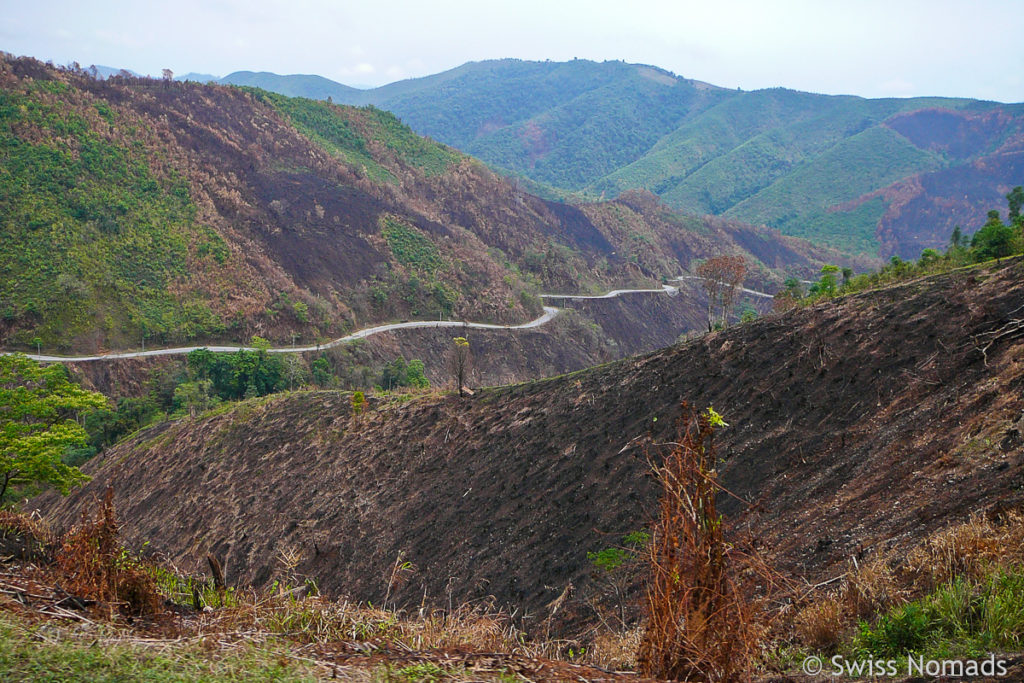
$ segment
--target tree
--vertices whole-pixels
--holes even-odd
[[[212,395],[213,382],[209,379],[198,379],[193,382],[184,382],[176,387],[174,393],[174,402],[180,409],[187,409],[191,417],[195,417],[198,412],[205,411],[219,402],[217,397]]]
[[[1016,224],[1020,222],[1021,216],[1021,209],[1024,204],[1024,187],[1020,186],[1016,186],[1006,196],[1008,203],[1008,217],[1011,224]]]
[[[837,281],[836,274],[840,272],[839,266],[828,264],[822,267],[820,279],[811,286],[809,294],[833,297],[837,294]]]
[[[962,232],[962,229],[960,225],[956,225],[951,235],[950,242],[950,248],[955,250],[967,247],[967,241]]]
[[[794,276],[791,276],[784,281],[784,292],[788,293],[788,295],[795,299],[803,298],[804,294],[803,282],[798,278]]]
[[[464,395],[464,386],[466,377],[468,373],[471,358],[469,342],[465,337],[457,337],[453,339],[453,345],[450,350],[449,359],[449,368],[456,383],[460,397]]]
[[[331,370],[330,363],[326,357],[322,356],[314,360],[311,365],[312,375],[314,383],[321,387],[329,387],[336,381]]]
[[[975,233],[971,241],[971,246],[975,251],[975,260],[982,261],[1009,256],[1020,249],[1020,236],[1019,231],[1002,223],[998,210],[990,210],[988,214],[988,218],[984,226]]]
[[[162,77],[164,84],[165,88],[169,87],[170,82],[173,80],[173,71],[167,67],[162,70]]]
[[[718,256],[706,260],[697,267],[696,272],[703,280],[703,285],[708,294],[708,332],[713,329],[714,317],[713,313],[716,305],[720,308],[720,321],[723,327],[727,322],[727,318],[733,307],[746,273],[746,263],[744,258],[740,256]]]
[[[61,458],[71,449],[84,447],[88,441],[87,431],[73,419],[76,415],[107,407],[107,400],[101,394],[87,391],[71,382],[64,366],[58,364],[43,367],[20,353],[0,357],[0,500],[11,485],[35,483],[51,485],[65,495],[70,487],[88,479],[78,469],[64,463]]]

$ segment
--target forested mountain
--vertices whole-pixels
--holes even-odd
[[[625,189],[646,188],[674,207],[695,213],[710,213],[775,227],[788,234],[862,253],[916,257],[923,248],[944,245],[955,224],[978,225],[1009,189],[1024,182],[1024,106],[950,98],[878,99],[810,94],[780,88],[748,92],[723,89],[648,66],[617,62],[533,62],[512,59],[471,63],[443,73],[363,91],[339,86],[329,93],[336,102],[373,104],[393,112],[418,132],[457,147],[499,169],[566,190],[613,197]],[[323,98],[324,89],[303,90],[305,77],[262,77],[263,88]],[[233,74],[225,82],[251,83]]]
[[[752,283],[781,282],[783,268],[809,273],[834,256],[766,229],[672,212],[647,193],[628,193],[618,201],[575,206],[532,196],[456,150],[420,137],[389,113],[372,107],[359,109],[250,89],[119,76],[100,81],[84,71],[54,69],[33,59],[0,58],[0,343],[7,348],[44,348],[80,351],[215,340],[245,341],[255,334],[279,342],[317,342],[383,320],[447,317],[504,323],[523,322],[539,315],[541,291],[582,292],[635,283],[651,287],[684,271],[692,259],[727,252],[747,255]]]

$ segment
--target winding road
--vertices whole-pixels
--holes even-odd
[[[504,325],[458,321],[414,321],[384,324],[366,328],[322,344],[297,347],[268,348],[269,353],[298,353],[319,351],[388,331],[413,328],[448,328],[514,330],[537,328],[554,319],[562,310],[557,307],[545,305],[541,316],[531,321],[518,325]],[[256,350],[250,346],[221,346],[202,345],[194,346],[157,349],[145,351],[119,352],[86,356],[67,356],[36,354],[25,354],[28,358],[43,362],[81,362],[152,357],[186,354],[199,349],[206,349],[213,352],[230,352]],[[600,295],[544,294],[540,295],[542,299],[582,300],[587,299],[608,299],[626,294],[645,293],[664,293],[670,296],[677,296],[680,288],[664,285],[657,289],[619,289]],[[742,292],[761,297],[774,298],[770,294],[744,288]],[[696,276],[680,276],[672,280],[703,279]],[[0,355],[9,355],[14,352],[0,352]]]

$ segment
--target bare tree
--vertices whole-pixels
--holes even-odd
[[[167,67],[162,70],[162,76],[164,87],[165,89],[169,88],[170,84],[173,80],[173,71]]]
[[[703,279],[703,285],[708,294],[708,331],[712,331],[714,320],[714,310],[717,305],[720,310],[719,320],[724,327],[727,323],[729,314],[732,310],[746,274],[746,262],[742,256],[718,256],[706,260],[696,269],[697,275]]]
[[[456,383],[460,396],[464,396],[465,389],[464,388],[465,380],[469,370],[471,359],[469,341],[464,337],[457,337],[453,339],[453,345],[450,350],[449,357],[449,368]]]

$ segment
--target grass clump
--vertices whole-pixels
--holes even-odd
[[[212,658],[202,641],[172,648],[163,643],[131,638],[114,632],[89,634],[86,638],[48,623],[30,624],[0,610],[0,682],[29,680],[41,682],[87,681],[98,682],[147,681],[151,682],[206,681],[213,683],[232,681],[314,681],[318,679],[312,666],[283,656],[264,644],[243,644],[231,652]]]
[[[1024,569],[1019,567],[995,572],[979,582],[959,576],[922,598],[892,609],[877,619],[874,624],[861,622],[852,645],[853,651],[866,656],[887,656],[914,653],[936,658],[955,656],[976,656],[995,651],[1018,650],[1024,633]]]
[[[988,517],[979,515],[934,533],[915,548],[896,557],[879,556],[871,561],[853,565],[838,588],[799,607],[791,621],[792,630],[798,642],[813,651],[827,654],[838,653],[861,659],[918,655],[930,659],[982,656],[989,653],[1021,650],[1024,629],[1024,514],[1011,511]]]

